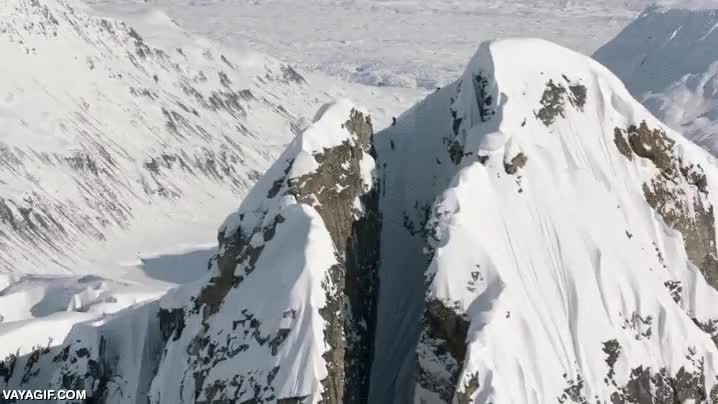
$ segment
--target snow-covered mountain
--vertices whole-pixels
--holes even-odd
[[[132,16],[132,25],[99,15],[79,1],[39,0],[12,0],[0,2],[0,52],[2,56],[0,88],[0,272],[47,273],[69,272],[112,273],[121,263],[136,261],[138,252],[153,252],[182,244],[189,245],[211,241],[218,221],[231,210],[281,150],[306,123],[317,108],[338,94],[331,80],[305,78],[289,66],[264,55],[248,52],[235,52],[184,32],[162,13],[155,11]],[[361,98],[374,92],[356,87],[352,89]],[[403,101],[392,96],[391,102],[399,111]]]
[[[0,360],[0,385],[21,387],[78,386],[82,383],[108,400],[145,401],[152,376],[139,368],[162,351],[158,298],[174,287],[207,274],[207,261],[216,249],[216,228],[227,212],[234,210],[249,188],[324,103],[346,93],[365,102],[382,126],[417,99],[418,90],[390,91],[342,83],[316,74],[300,74],[289,66],[263,54],[226,48],[185,32],[164,14],[153,9],[121,16],[126,22],[74,0],[0,1],[0,151]]]
[[[219,249],[205,278],[174,290],[160,300],[75,327],[63,345],[39,348],[26,355],[11,356],[0,368],[0,382],[12,386],[84,386],[103,402],[195,403],[551,403],[718,403],[718,271],[714,208],[718,186],[717,160],[652,116],[605,67],[584,56],[542,40],[515,39],[483,44],[459,80],[431,95],[398,118],[396,125],[373,135],[372,118],[346,100],[324,105],[304,132],[296,138],[219,229]]]
[[[681,402],[708,397],[716,381],[716,348],[709,332],[716,316],[715,205],[716,168],[714,159],[651,116],[607,69],[583,56],[540,40],[509,40],[482,45],[459,82],[430,97],[403,116],[397,125],[374,138],[384,195],[379,203],[383,221],[377,326],[371,388],[375,402],[389,402],[386,396],[407,401],[414,390],[417,402],[539,403],[556,402],[666,402],[668,396]]]
[[[593,57],[608,67],[625,83],[630,92],[660,119],[692,140],[710,150],[714,155],[718,154],[718,41],[718,3],[711,1],[676,1],[667,6],[650,7],[613,39],[595,53]]]

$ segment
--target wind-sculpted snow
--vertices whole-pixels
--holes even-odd
[[[371,402],[482,403],[635,403],[714,402],[718,353],[714,344],[717,295],[714,204],[718,179],[713,159],[659,122],[629,95],[621,83],[605,68],[583,56],[540,40],[507,40],[482,45],[460,80],[429,97],[375,137],[383,194],[380,204],[384,222],[382,256],[375,360],[373,366]]]
[[[292,143],[247,197],[238,211],[230,216],[220,230],[218,255],[213,259],[208,281],[197,288],[187,287],[162,299],[160,316],[167,345],[152,388],[151,403],[234,402],[297,402],[360,403],[366,401],[374,322],[375,268],[378,256],[376,197],[370,141],[372,130],[371,119],[347,102],[340,102],[322,109],[311,126]]]
[[[36,272],[83,271],[108,255],[101,246],[105,243],[113,245],[112,259],[127,259],[133,252],[121,236],[150,222],[171,227],[182,211],[227,209],[238,195],[243,195],[286,142],[298,131],[298,118],[316,98],[301,75],[288,66],[259,55],[238,55],[187,35],[169,21],[162,22],[162,39],[146,42],[141,33],[122,22],[90,15],[82,3],[46,0],[8,1],[0,4],[0,52],[3,56],[0,108],[0,271]]]
[[[660,119],[715,155],[718,151],[715,135],[718,130],[718,48],[718,13],[715,2],[700,1],[672,1],[661,7],[650,7],[613,39],[595,52],[594,58],[605,65],[624,81],[629,91]]]

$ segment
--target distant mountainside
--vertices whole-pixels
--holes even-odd
[[[204,278],[171,291],[160,300],[135,306],[95,322],[76,325],[62,345],[40,346],[31,353],[9,356],[0,368],[6,387],[86,387],[102,403],[450,403],[718,403],[718,268],[714,209],[718,187],[718,166],[710,155],[655,119],[606,68],[586,57],[542,40],[518,39],[484,43],[459,80],[435,93],[399,117],[395,125],[374,135],[371,117],[347,100],[322,106],[312,122],[289,146],[220,228],[218,250]]]
[[[99,16],[79,1],[12,0],[0,3],[0,51],[3,55],[0,85],[0,272],[43,273],[112,272],[122,261],[136,259],[138,251],[151,252],[181,244],[209,242],[224,212],[232,209],[288,142],[301,130],[317,108],[345,90],[330,80],[308,80],[288,65],[263,55],[248,52],[236,53],[184,32],[162,13],[155,11],[133,17],[140,30],[123,22]],[[364,100],[369,95],[377,100],[371,107],[383,105],[377,91],[355,87],[350,90]],[[373,108],[390,117],[392,108],[400,110],[404,101],[392,96],[389,109]]]
[[[630,92],[661,120],[713,153],[718,155],[718,29],[718,4],[710,1],[683,1],[670,3],[675,8],[654,6],[647,9],[612,40],[594,53],[594,58],[608,67],[625,83]]]

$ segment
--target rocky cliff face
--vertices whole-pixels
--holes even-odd
[[[219,253],[213,260],[209,282],[198,290],[190,307],[164,306],[161,312],[167,345],[153,388],[152,403],[242,401],[249,400],[269,401],[280,400],[337,403],[366,402],[376,314],[377,264],[380,253],[377,232],[382,220],[377,207],[378,188],[373,175],[372,123],[368,116],[345,101],[321,110],[315,123],[300,135],[254,189],[237,213],[233,214],[221,229]],[[167,393],[167,386],[180,386],[179,395]],[[285,361],[296,355],[303,357],[301,361]]]

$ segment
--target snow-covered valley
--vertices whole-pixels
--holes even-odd
[[[307,71],[317,71],[347,80],[371,85],[434,88],[452,82],[461,72],[481,41],[498,38],[523,36],[544,38],[589,54],[611,38],[641,11],[650,0],[612,0],[599,2],[582,0],[538,0],[526,1],[468,0],[391,1],[375,0],[303,0],[300,7],[293,0],[236,0],[232,1],[192,0],[91,0],[96,8],[118,14],[129,14],[150,8],[161,8],[184,27],[230,46],[246,46],[280,58]]]

